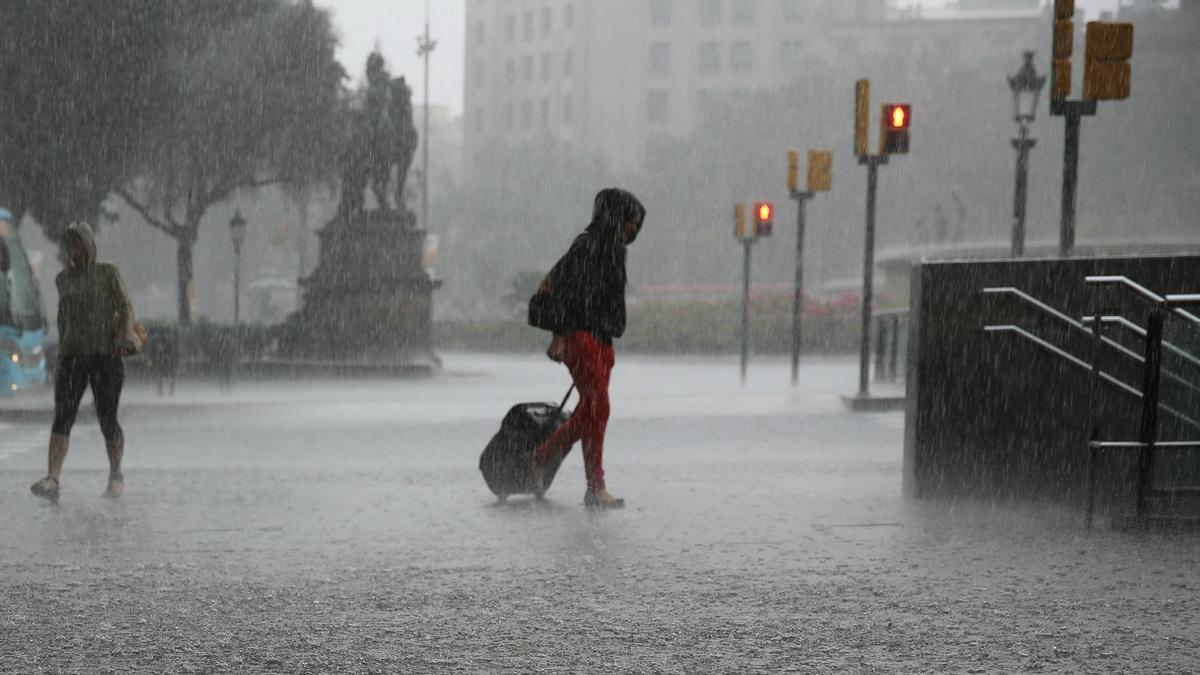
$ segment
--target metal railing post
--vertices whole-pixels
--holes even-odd
[[[1099,440],[1099,411],[1101,387],[1101,362],[1103,350],[1103,322],[1098,319],[1105,313],[1099,309],[1092,314],[1097,320],[1093,321],[1092,329],[1093,339],[1092,372],[1089,396],[1089,441],[1087,462],[1086,527],[1089,531],[1092,527],[1095,504],[1095,497],[1098,451],[1094,444]]]
[[[1165,309],[1160,304],[1149,313],[1147,324],[1147,335],[1145,349],[1143,400],[1140,440],[1144,445],[1139,451],[1138,461],[1136,515],[1140,518],[1146,515],[1154,470],[1154,454],[1158,431],[1158,413],[1160,394],[1162,343],[1165,315]]]

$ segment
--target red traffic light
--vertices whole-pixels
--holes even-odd
[[[907,153],[909,148],[909,135],[911,124],[911,105],[886,103],[882,106],[880,149],[882,155]]]
[[[887,104],[885,107],[885,117],[888,127],[893,130],[909,130],[911,122],[911,106],[907,104]]]
[[[773,204],[770,202],[759,202],[754,204],[755,232],[756,236],[771,236],[773,229]]]
[[[756,204],[756,216],[759,222],[768,222],[772,220],[773,216],[773,205],[767,202],[764,202]]]

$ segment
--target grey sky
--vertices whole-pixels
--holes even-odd
[[[417,43],[416,38],[424,29],[426,0],[317,0],[316,4],[332,11],[335,26],[341,38],[339,58],[356,82],[361,79],[366,57],[378,42],[394,75],[405,75],[414,92],[414,102],[419,104],[424,101],[423,91],[424,81],[421,61],[416,55]],[[431,59],[430,100],[434,105],[447,105],[454,114],[462,114],[464,66],[464,0],[429,0],[431,36],[439,43]],[[1078,0],[1077,5],[1087,11],[1089,18],[1098,16],[1099,11],[1117,10],[1118,0]],[[922,0],[926,6],[944,5],[944,0]],[[605,0],[584,0],[594,2]]]

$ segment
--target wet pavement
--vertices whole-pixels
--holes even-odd
[[[805,363],[802,388],[793,392],[783,361],[756,360],[743,390],[734,360],[621,358],[613,375],[613,413],[606,456],[610,488],[630,503],[622,512],[586,512],[579,449],[573,450],[544,503],[518,498],[498,506],[477,473],[478,455],[511,403],[558,399],[570,384],[562,368],[536,358],[448,355],[445,373],[431,380],[311,383],[239,383],[230,395],[204,384],[187,384],[160,405],[149,390],[131,390],[122,420],[128,434],[125,498],[104,500],[105,458],[95,422],[78,425],[57,506],[32,498],[27,486],[43,474],[47,423],[0,421],[0,672],[680,672],[1200,672],[1200,536],[1083,530],[1081,513],[1056,507],[962,502],[910,502],[900,497],[903,414],[849,414],[837,398],[856,387],[856,364],[835,359]]]

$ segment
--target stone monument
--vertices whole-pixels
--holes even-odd
[[[416,216],[405,204],[405,186],[418,143],[410,92],[403,77],[391,79],[378,52],[367,58],[367,87],[351,107],[346,141],[340,162],[341,190],[337,215],[318,232],[320,245],[319,264],[310,276],[301,280],[300,309],[287,318],[287,340],[280,346],[286,356],[312,360],[396,366],[429,364],[432,368],[439,363],[432,347],[432,291],[440,285],[422,266],[425,231],[417,228]],[[374,205],[368,208],[368,189]]]

